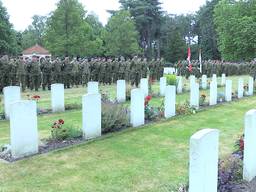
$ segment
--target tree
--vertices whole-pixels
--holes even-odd
[[[197,13],[198,41],[199,46],[202,50],[202,58],[206,60],[211,59],[212,59],[216,60],[221,58],[217,43],[217,33],[214,24],[214,9],[217,4],[218,4],[219,0],[214,0],[210,1],[207,1],[206,5],[202,6],[198,12]]]
[[[139,41],[140,46],[142,47],[144,51],[144,55],[148,58],[155,57],[160,57],[160,30],[162,13],[161,8],[161,3],[157,0],[119,0],[122,6],[122,9],[130,11],[131,15],[134,19],[136,24],[137,30],[138,31],[140,36]]]
[[[218,34],[218,43],[219,49],[223,58],[223,59],[231,61],[251,60],[255,58],[256,50],[256,32],[255,34],[256,28],[256,1],[254,0],[243,1],[225,0],[221,0],[216,6],[214,12],[214,21],[216,25],[216,29]]]
[[[48,19],[47,24],[45,38],[45,42],[46,46],[52,53],[56,55],[75,56],[84,56],[93,55],[95,50],[101,50],[102,41],[99,39],[94,37],[92,28],[86,21],[85,15],[86,13],[81,3],[78,2],[78,0],[60,0],[58,4],[57,3],[57,8]]]
[[[138,43],[138,33],[136,30],[135,24],[131,17],[129,11],[122,10],[117,12],[110,18],[110,19],[106,27],[106,31],[104,37],[105,43],[106,55],[111,56],[125,56],[125,57],[133,55],[138,54],[140,53],[140,49]]]
[[[5,7],[3,7],[1,0],[0,2],[0,54],[17,54],[19,50],[16,40],[16,33],[11,24],[9,21],[9,17]]]

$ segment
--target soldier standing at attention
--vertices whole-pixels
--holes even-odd
[[[85,59],[82,63],[83,67],[82,76],[82,82],[83,86],[87,85],[90,79],[90,62],[89,64],[88,59]]]
[[[26,74],[25,65],[24,61],[20,58],[16,61],[17,63],[17,78],[20,85],[21,85],[22,91],[25,91],[26,87]]]
[[[31,82],[31,90],[35,89],[35,91],[38,91],[39,88],[41,83],[41,72],[39,64],[37,57],[32,57],[31,68],[30,76]]]
[[[50,89],[50,88],[52,80],[52,64],[51,64],[49,59],[44,59],[41,64],[41,69],[43,76],[43,82],[42,84],[43,90],[46,90],[46,85],[49,91]]]

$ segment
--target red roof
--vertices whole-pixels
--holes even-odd
[[[49,55],[50,53],[49,51],[37,44],[36,45],[27,49],[22,52],[22,54],[27,55],[34,54],[45,55]]]

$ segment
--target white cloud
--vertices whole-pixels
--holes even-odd
[[[56,4],[59,0],[2,0],[3,4],[7,9],[10,16],[10,21],[14,26],[16,30],[24,30],[27,26],[31,24],[33,15],[37,14],[38,15],[46,15],[55,10],[56,8]],[[85,7],[88,12],[93,12],[99,16],[100,20],[103,24],[106,24],[109,17],[107,10],[117,10],[120,6],[117,0],[79,0]],[[201,5],[203,5],[207,0],[160,0],[163,4],[163,9],[169,13],[179,14],[184,13],[191,13],[197,11]]]

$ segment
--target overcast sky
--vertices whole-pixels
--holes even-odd
[[[32,20],[32,16],[36,14],[39,15],[46,15],[55,10],[56,8],[56,4],[59,0],[2,0],[3,4],[7,9],[10,16],[10,21],[14,26],[15,30],[24,30],[27,26],[31,24]],[[118,9],[120,5],[119,6],[118,0],[79,0],[84,6],[87,11],[96,13],[99,17],[100,21],[104,24],[106,24],[109,17],[109,15],[105,10],[114,10]],[[163,3],[162,8],[169,13],[177,14],[188,13],[192,13],[198,10],[201,5],[205,4],[206,0],[159,0]]]

